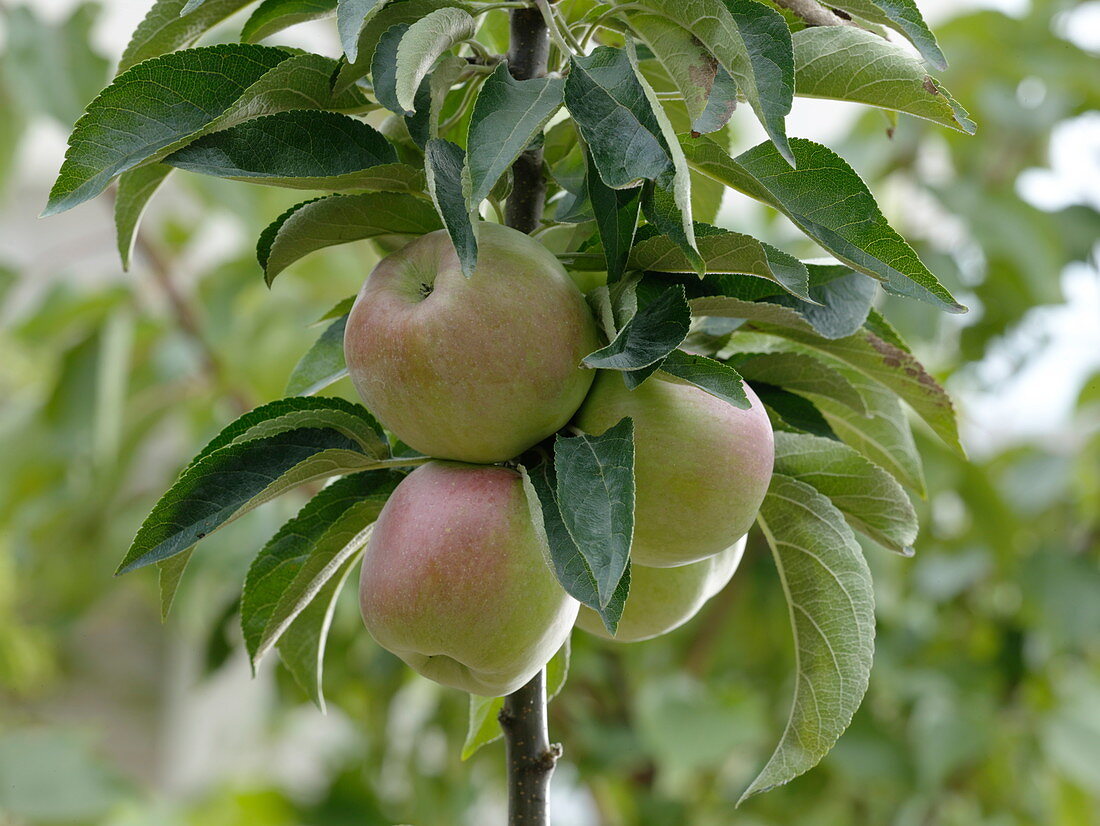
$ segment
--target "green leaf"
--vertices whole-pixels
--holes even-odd
[[[521,467],[528,504],[536,531],[543,542],[557,579],[567,593],[597,612],[610,632],[614,634],[622,615],[630,586],[630,567],[628,563],[611,599],[603,606],[593,570],[566,526],[558,499],[556,476],[552,462],[543,462],[530,469]]]
[[[634,523],[634,457],[633,420],[626,418],[599,435],[582,434],[574,437],[556,436],[554,451],[557,501],[564,525],[595,577],[600,607],[607,608],[613,598],[627,568]]]
[[[486,697],[470,694],[470,700],[467,733],[461,754],[461,760],[466,761],[483,746],[494,742],[503,736],[498,717],[504,705],[504,697]],[[546,666],[546,679],[547,702],[552,701],[562,689],[567,678],[571,653],[570,640],[567,638],[564,644]]]
[[[487,197],[493,187],[534,139],[542,134],[542,129],[563,104],[565,83],[564,79],[546,77],[520,81],[513,79],[506,64],[502,62],[486,80],[480,90],[471,115],[467,141],[472,205],[477,206]]]
[[[360,34],[367,22],[386,5],[387,0],[338,0],[337,17],[337,27],[342,47],[349,61],[354,61],[358,58]]]
[[[403,476],[392,471],[368,471],[347,476],[334,482],[312,497],[309,502],[270,539],[251,564],[243,588],[240,613],[243,636],[250,659],[255,662],[258,647],[274,611],[313,551],[323,540],[329,529],[342,517],[367,501],[374,507],[385,501]]]
[[[740,409],[749,409],[751,405],[743,386],[742,377],[734,367],[700,355],[686,353],[680,350],[673,350],[661,364],[661,370],[686,381]]]
[[[330,16],[336,11],[337,0],[264,0],[253,12],[242,28],[240,38],[242,42],[251,43],[257,42],[293,25]]]
[[[794,478],[813,487],[820,493],[828,497],[835,507],[842,512],[851,526],[887,548],[908,556],[912,555],[912,545],[916,539],[918,530],[917,516],[908,497],[898,482],[887,472],[862,456],[853,448],[833,440],[810,435],[775,433],[775,472]]]
[[[162,621],[166,620],[168,616],[183,575],[189,563],[194,550],[194,547],[167,559],[157,564],[161,617]]]
[[[344,44],[347,60],[342,62],[334,82],[334,89],[338,91],[348,88],[371,71],[375,50],[382,35],[397,24],[412,24],[434,11],[443,8],[459,8],[464,5],[462,0],[402,0],[398,2],[388,3],[384,0],[352,0],[349,7],[347,0],[343,0],[338,7],[338,26],[341,30],[341,40]],[[350,52],[346,49],[349,41],[344,38],[343,22],[346,18],[353,27],[360,29],[357,41],[350,41],[353,46]],[[371,4],[367,17],[354,20],[354,12],[347,16],[344,9],[364,2]]]
[[[372,471],[345,477],[321,491],[268,542],[252,563],[245,582],[241,604],[241,627],[253,668],[268,650],[296,623],[296,619],[324,587],[365,544],[364,530],[374,522],[388,498],[404,476],[391,471]],[[305,654],[310,649],[319,654],[321,633],[315,633],[312,642],[308,638],[308,617],[287,644]],[[313,669],[304,657],[299,656],[300,671],[316,677],[302,684],[310,692],[310,683],[319,687],[320,663],[315,660]],[[327,613],[327,609],[312,616],[314,632],[323,629]]]
[[[698,127],[711,99],[720,67],[717,60],[710,54],[699,40],[680,25],[661,15],[644,12],[634,12],[629,17],[629,24],[634,33],[646,44],[666,70],[680,92],[695,132],[714,131],[724,125],[712,122],[714,129],[699,129]]]
[[[364,407],[339,398],[304,398],[292,397],[278,400],[261,406],[243,415],[226,427],[203,448],[190,464],[194,465],[214,452],[231,444],[304,427],[321,427],[334,429],[360,443],[368,453],[379,456],[388,456],[387,442],[382,428]]]
[[[456,249],[464,273],[468,278],[476,267],[478,250],[475,230],[476,214],[472,214],[469,205],[470,180],[464,150],[452,142],[442,139],[432,139],[427,144],[425,154],[425,166],[429,193]]]
[[[430,202],[425,199],[403,194],[361,193],[348,195],[334,195],[297,204],[278,218],[261,233],[257,248],[257,259],[264,270],[267,283],[271,284],[278,274],[309,253],[332,246],[380,236],[398,235],[419,236],[439,229],[442,225]]]
[[[701,135],[720,131],[728,124],[734,113],[738,100],[737,96],[738,92],[736,82],[720,65],[708,99],[706,107],[701,116],[692,122],[692,132]]]
[[[585,187],[596,223],[603,249],[608,284],[612,284],[620,280],[625,272],[636,232],[640,210],[640,188],[614,190],[605,184],[597,171],[589,153]]]
[[[805,315],[797,309],[766,300],[762,301],[747,301],[730,296],[720,295],[705,295],[688,300],[693,315],[703,317],[734,318],[773,325],[778,328],[794,330],[812,337],[824,335],[824,332],[816,329]],[[707,284],[712,288],[717,285]]]
[[[793,165],[796,159],[787,140],[784,120],[792,106],[794,86],[793,52],[790,32],[781,14],[754,0],[641,0],[641,4],[685,29],[715,57],[720,65],[734,80],[747,99],[781,154]]]
[[[864,324],[865,328],[883,340],[908,353],[912,352],[910,348],[890,322],[877,310],[872,307]]]
[[[289,396],[312,396],[347,375],[348,371],[344,356],[343,339],[348,316],[345,315],[334,321],[321,335],[311,348],[296,365],[288,381],[285,393]]]
[[[818,397],[826,397],[846,406],[859,415],[866,415],[868,411],[860,393],[842,372],[830,366],[823,360],[808,353],[784,352],[765,353],[743,352],[733,358],[732,362],[744,378],[755,386],[756,381],[765,382],[814,400]],[[733,343],[737,343],[736,336]]]
[[[947,69],[947,62],[932,32],[924,20],[914,0],[840,0],[836,2],[830,2],[830,6],[848,12],[871,22],[888,26],[905,35],[927,61],[941,71]]]
[[[412,115],[400,105],[397,95],[397,53],[402,39],[409,29],[411,25],[403,23],[392,27],[382,34],[378,41],[371,63],[371,74],[374,96],[383,107],[403,117]]]
[[[954,313],[966,311],[927,269],[904,239],[889,226],[865,184],[844,160],[825,147],[802,138],[790,141],[798,162],[798,170],[789,168],[769,143],[761,144],[734,159],[711,139],[682,136],[681,141],[690,164],[699,171],[782,212],[805,233],[845,264],[882,282],[886,291],[923,300]]]
[[[763,404],[775,431],[811,434],[830,439],[839,439],[814,402],[776,386],[758,381],[754,386],[755,391]]]
[[[861,328],[869,313],[872,301],[876,293],[876,281],[862,274],[853,272],[848,267],[816,264],[808,264],[810,279],[814,284],[808,292],[809,303],[784,295],[777,296],[768,300],[797,310],[819,334],[829,339],[841,338],[853,334]]]
[[[457,8],[443,8],[434,11],[413,23],[401,39],[396,58],[396,95],[400,106],[408,114],[414,112],[414,100],[421,81],[427,76],[438,59],[452,47],[475,36],[476,24],[474,18],[466,12]]]
[[[977,128],[966,112],[909,52],[876,35],[853,26],[813,26],[794,34],[796,93],[800,96],[824,98],[863,103],[920,117],[972,135]]]
[[[312,108],[361,111],[369,107],[367,99],[356,89],[340,95],[331,94],[329,80],[336,62],[319,55],[293,54],[282,49],[256,45],[228,44],[177,52],[142,63],[117,78],[91,104],[72,132],[66,157],[53,188],[44,215],[59,213],[98,195],[116,175],[143,164],[156,161],[216,130],[226,130],[260,116]]]
[[[139,167],[123,173],[119,178],[115,196],[114,213],[118,251],[124,272],[129,269],[139,224],[149,201],[171,171],[171,167],[158,163]]]
[[[867,415],[860,414],[848,406],[821,395],[814,396],[814,402],[836,435],[871,461],[887,470],[899,481],[922,496],[926,494],[920,455],[916,448],[907,417],[898,399],[891,391],[850,368],[836,367],[860,393],[867,411]]]
[[[749,275],[770,280],[795,296],[808,299],[809,275],[806,265],[794,258],[748,235],[723,230],[713,233],[697,233],[696,243],[706,271],[710,274],[736,274]],[[638,242],[630,252],[629,267],[638,270],[674,273],[692,273],[695,269],[678,244],[666,236],[657,235]]]
[[[121,57],[118,69],[120,74],[139,63],[190,45],[210,29],[254,0],[206,0],[201,7],[187,14],[182,13],[185,6],[191,0],[157,0],[134,32]]]
[[[682,286],[676,285],[664,289],[656,299],[640,309],[621,329],[616,337],[609,345],[586,356],[583,361],[588,367],[624,371],[634,371],[657,365],[685,339],[690,328],[691,315]]]
[[[302,427],[267,436],[234,443],[212,453],[186,469],[179,479],[161,499],[144,522],[117,572],[121,574],[166,559],[187,550],[198,541],[232,520],[294,487],[308,482],[378,466],[384,457],[368,454],[362,444],[336,429],[321,427]]]
[[[299,684],[322,713],[327,712],[323,689],[323,674],[324,658],[328,635],[338,599],[347,581],[361,559],[364,550],[361,548],[338,563],[325,582],[319,584],[310,601],[300,611],[280,636],[276,645],[281,660]]]
[[[874,632],[874,599],[870,573],[850,528],[830,501],[811,486],[781,474],[775,474],[757,519],[772,551],[787,600],[794,637],[797,680],[790,719],[775,753],[738,802],[794,779],[818,763],[848,726],[866,691],[873,656]]]

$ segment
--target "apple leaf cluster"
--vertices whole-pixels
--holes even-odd
[[[512,165],[525,156],[542,168],[546,187],[535,237],[582,286],[604,340],[584,356],[584,367],[628,394],[674,380],[737,412],[760,406],[775,431],[775,473],[758,516],[790,607],[797,675],[791,718],[775,754],[746,795],[786,782],[816,764],[842,733],[863,697],[871,665],[874,631],[871,579],[854,531],[895,552],[911,554],[918,527],[906,490],[924,496],[925,485],[904,402],[948,445],[961,452],[952,402],[872,303],[879,288],[953,313],[965,310],[888,222],[853,167],[826,146],[788,136],[785,121],[796,95],[864,104],[972,134],[976,125],[924,65],[945,66],[944,57],[912,0],[856,0],[829,4],[844,13],[844,26],[809,26],[759,0],[643,0],[625,5],[576,0],[537,4],[554,43],[546,76],[515,79],[507,66],[509,4],[452,0],[157,0],[127,47],[116,77],[77,121],[45,214],[71,209],[114,186],[119,253],[127,265],[143,210],[174,169],[312,194],[277,218],[259,236],[256,258],[268,283],[302,257],[327,247],[368,239],[402,243],[442,231],[468,278],[491,256],[490,231],[517,187]],[[157,565],[166,613],[197,542],[239,516],[293,488],[334,478],[259,553],[244,585],[240,622],[253,663],[273,647],[318,705],[325,637],[340,588],[368,545],[375,520],[409,468],[428,463],[359,404],[314,395],[349,373],[343,346],[352,306],[350,298],[321,319],[326,328],[292,372],[285,397],[232,422],[201,451],[144,522],[119,571]],[[610,427],[561,432],[522,462],[522,482],[560,585],[614,632],[629,604],[632,543],[642,532],[638,421],[626,415]],[[726,190],[772,206],[834,262],[806,261],[750,236],[714,225]],[[269,44],[285,27],[333,16],[343,53],[331,57]],[[739,103],[747,105],[768,139],[747,151],[731,154],[729,125]],[[492,738],[491,701],[474,698],[466,753]],[[236,44],[196,45],[206,32],[251,5]],[[558,655],[554,685],[564,683],[567,656]]]

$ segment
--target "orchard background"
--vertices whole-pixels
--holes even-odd
[[[251,555],[301,503],[288,496],[206,539],[168,625],[159,626],[153,579],[109,576],[147,510],[199,445],[242,411],[283,394],[289,371],[318,335],[304,324],[356,289],[374,261],[369,243],[338,247],[304,260],[270,292],[258,277],[252,248],[256,231],[300,196],[196,176],[179,176],[149,209],[131,274],[117,265],[108,203],[102,200],[44,223],[36,221],[74,119],[110,76],[126,36],[149,4],[5,3],[0,87],[0,445],[0,823],[209,824],[482,824],[502,819],[499,744],[460,764],[467,698],[416,677],[365,637],[352,599],[337,613],[325,662],[329,716],[321,717],[286,672],[269,661],[252,681],[237,631],[235,598]],[[886,299],[885,312],[958,401],[969,464],[917,428],[931,499],[917,503],[922,529],[915,560],[869,552],[878,606],[877,655],[869,693],[851,728],[817,770],[740,808],[736,822],[871,824],[1093,824],[1100,809],[1100,599],[1100,379],[1100,298],[1094,245],[1099,231],[1097,4],[1033,1],[986,10],[922,3],[952,64],[941,80],[981,124],[979,141],[903,115],[889,141],[881,112],[797,99],[788,132],[828,142],[867,180],[892,224],[907,237],[971,314],[948,317],[923,304]],[[575,634],[568,700],[551,705],[552,736],[567,746],[554,780],[555,821],[564,824],[721,824],[774,745],[791,697],[790,628],[769,555],[756,535],[731,586],[691,624],[656,642],[615,648]],[[783,220],[742,198],[726,197],[718,223],[812,255]],[[329,27],[311,26],[288,30],[280,41],[335,54]],[[764,138],[745,106],[733,119],[733,147],[748,148]]]

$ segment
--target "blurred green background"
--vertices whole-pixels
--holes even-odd
[[[946,317],[923,305],[886,300],[884,310],[957,397],[971,461],[965,463],[920,430],[928,486],[916,559],[906,560],[868,546],[878,602],[877,654],[869,693],[850,730],[817,770],[734,811],[733,803],[771,751],[785,720],[792,686],[793,654],[786,608],[767,548],[752,543],[736,579],[695,621],[658,641],[620,648],[576,634],[570,683],[552,706],[552,736],[566,747],[555,781],[555,823],[564,826],[835,824],[996,826],[1100,823],[1100,285],[1096,257],[1100,235],[1100,3],[1022,0],[984,9],[956,3],[924,3],[952,65],[943,80],[982,127],[973,139],[904,116],[890,139],[883,115],[834,103],[798,102],[790,130],[833,145],[867,179],[888,216],[972,313]],[[250,557],[302,501],[289,496],[242,519],[203,544],[167,625],[158,621],[154,576],[149,571],[113,580],[114,567],[148,509],[198,447],[243,409],[280,396],[291,369],[319,332],[308,324],[357,287],[375,259],[367,243],[307,258],[269,292],[251,254],[257,231],[298,197],[288,193],[179,174],[149,209],[132,273],[121,272],[114,247],[107,197],[47,222],[36,221],[72,123],[103,83],[147,0],[4,2],[0,6],[0,590],[0,824],[335,826],[391,824],[488,826],[503,822],[502,745],[493,744],[462,764],[466,696],[421,680],[366,638],[350,593],[338,607],[327,657],[328,716],[319,715],[282,668],[269,661],[252,680],[240,642],[235,601]],[[718,222],[814,255],[782,220],[731,195]],[[288,41],[332,52],[326,29],[313,26]],[[735,143],[756,142],[746,117],[737,117]]]

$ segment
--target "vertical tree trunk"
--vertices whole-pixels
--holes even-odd
[[[549,826],[549,783],[562,748],[549,742],[546,708],[545,670],[541,670],[527,685],[507,697],[499,717],[506,745],[509,798],[509,826]],[[513,188],[504,210],[507,225],[528,233],[537,228],[542,215],[546,186],[542,168],[543,155],[541,147],[523,152],[513,165]],[[550,42],[549,32],[539,10],[531,8],[511,11],[511,37],[508,63],[511,74],[519,81],[542,76],[546,73]]]

